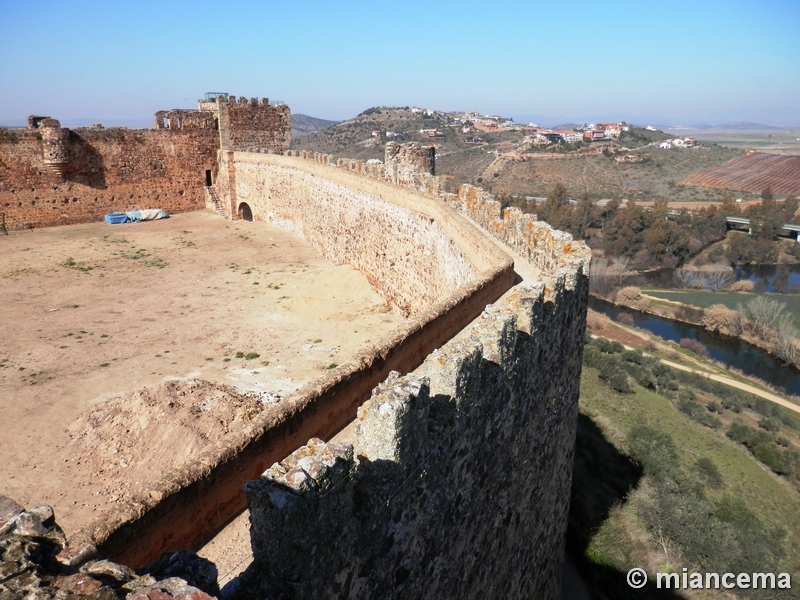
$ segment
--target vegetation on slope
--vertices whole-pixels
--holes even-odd
[[[571,556],[597,598],[678,598],[675,594],[656,589],[652,581],[656,572],[682,572],[683,567],[699,572],[789,572],[796,579],[800,565],[800,497],[798,493],[800,457],[797,419],[776,406],[695,375],[674,371],[636,352],[626,352],[620,345],[600,340],[588,344],[582,380],[568,547]],[[634,566],[646,569],[652,580],[643,590],[631,590],[624,576]],[[743,598],[774,598],[776,590],[740,590]],[[800,590],[780,590],[780,598],[799,598]],[[685,598],[717,597],[684,590]],[[619,391],[622,379],[614,373],[624,374],[629,390]]]

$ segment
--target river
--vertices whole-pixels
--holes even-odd
[[[735,367],[744,373],[766,381],[779,388],[784,388],[788,394],[800,395],[800,371],[794,367],[786,364],[760,349],[735,337],[710,332],[700,327],[649,314],[625,307],[620,307],[590,295],[589,307],[616,320],[621,312],[629,313],[633,317],[635,326],[652,333],[664,339],[678,343],[684,338],[688,338],[698,340],[707,347],[710,357],[726,365]]]

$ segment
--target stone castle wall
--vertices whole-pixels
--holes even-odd
[[[214,101],[199,101],[200,113],[214,114],[220,128],[220,145],[223,150],[239,151],[284,152],[291,147],[291,123],[289,107],[281,102],[270,102],[268,98],[256,98],[236,97],[232,95],[226,99],[219,95]]]
[[[239,599],[253,594],[288,598],[319,597],[559,598],[564,538],[567,520],[588,286],[589,252],[585,245],[514,208],[503,211],[491,195],[477,188],[462,186],[457,195],[441,194],[447,204],[470,217],[487,232],[514,249],[540,272],[540,283],[518,285],[484,311],[482,316],[404,377],[393,376],[373,390],[372,398],[358,409],[354,444],[330,443],[313,439],[244,487],[251,515],[251,538],[255,561],[241,580]],[[332,170],[402,185],[428,196],[438,196],[438,178],[416,165],[416,154],[391,153],[405,177],[398,179],[387,148],[387,165],[368,165],[320,154],[291,154],[321,167],[311,176],[333,177]],[[325,187],[316,183],[317,201],[326,202]],[[236,160],[237,181],[242,169]]]
[[[4,213],[7,228],[11,230],[97,221],[109,212],[145,208],[161,208],[170,213],[198,210],[207,205],[231,217],[232,206],[216,206],[218,176],[222,175],[221,193],[228,201],[231,175],[223,163],[226,151],[254,149],[261,152],[287,152],[291,143],[290,110],[285,104],[230,96],[226,102],[220,96],[213,102],[199,101],[199,110],[172,110],[155,112],[155,129],[104,128],[100,126],[72,129],[62,128],[56,119],[31,115],[27,129],[0,129],[0,212]]]
[[[205,205],[204,187],[206,170],[216,172],[218,132],[212,129],[189,128],[164,131],[120,128],[80,128],[72,130],[58,127],[43,127],[36,129],[0,129],[0,212],[4,212],[7,226],[11,230],[87,222],[101,219],[107,212],[130,210],[136,208],[161,208],[170,213],[198,210]],[[60,173],[52,167],[58,160]]]
[[[388,198],[396,191],[387,186],[382,192],[361,190],[326,178],[324,173],[302,170],[304,163],[280,157],[235,153],[236,203],[248,203],[255,219],[267,220],[294,230],[308,240],[325,256],[337,264],[350,264],[366,275],[371,284],[382,293],[389,303],[406,315],[417,314],[445,299],[457,289],[476,277],[477,270],[437,219]]]
[[[313,440],[245,486],[250,514],[254,563],[243,578],[241,599],[257,591],[259,597],[388,598],[534,598],[544,600],[559,598],[572,464],[588,289],[584,262],[574,260],[568,267],[554,270],[539,284],[518,286],[407,376],[394,375],[374,390],[372,398],[358,409],[354,445]]]

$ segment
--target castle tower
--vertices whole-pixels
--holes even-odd
[[[44,162],[48,169],[63,177],[69,164],[70,156],[70,129],[62,128],[58,120],[49,118],[44,118],[40,123],[40,129],[43,141],[43,148]]]

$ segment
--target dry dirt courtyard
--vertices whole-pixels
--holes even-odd
[[[227,433],[247,426],[248,416],[262,404],[276,402],[347,359],[403,322],[353,267],[333,265],[297,235],[262,222],[227,221],[211,212],[194,212],[152,222],[117,225],[98,223],[14,232],[0,238],[0,493],[28,506],[51,504],[67,534],[102,516],[103,511],[142,489],[201,450],[224,445]]]

